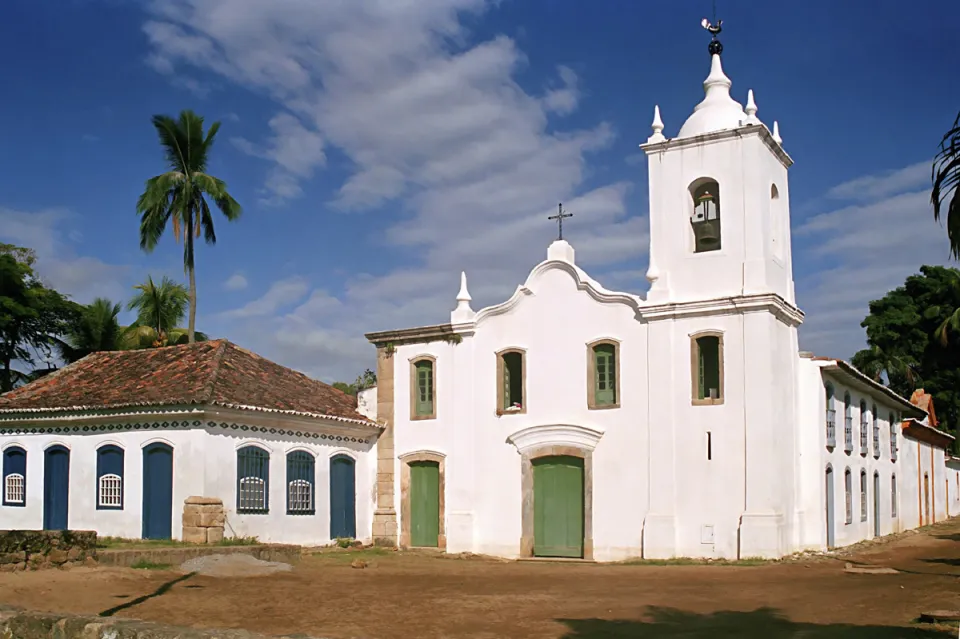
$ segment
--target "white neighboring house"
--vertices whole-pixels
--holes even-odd
[[[3,476],[0,529],[74,529],[127,538],[180,538],[182,505],[188,496],[217,497],[226,506],[226,536],[257,536],[261,541],[321,545],[339,537],[370,538],[376,465],[373,450],[380,428],[355,410],[354,399],[329,386],[264,359],[225,340],[156,349],[97,353],[0,397],[0,448]]]
[[[732,99],[719,55],[712,55],[704,98],[673,138],[667,139],[657,107],[651,136],[642,146],[648,158],[650,206],[650,290],[646,298],[605,288],[577,265],[572,244],[558,239],[508,301],[474,312],[464,273],[449,323],[367,334],[378,350],[378,388],[361,393],[361,404],[385,429],[378,441],[377,490],[372,535],[405,545],[515,557],[541,556],[612,560],[630,557],[778,557],[795,551],[843,545],[945,517],[946,501],[931,494],[929,515],[920,522],[916,473],[927,473],[943,486],[943,451],[952,438],[927,423],[927,412],[841,362],[798,353],[797,328],[804,316],[795,303],[790,234],[788,171],[792,161],[783,148],[776,122],[772,131],[758,119],[752,90],[744,107]],[[917,446],[922,464],[933,463],[926,471],[914,468]]]

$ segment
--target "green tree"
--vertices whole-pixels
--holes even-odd
[[[361,391],[376,385],[377,381],[376,373],[370,369],[366,369],[361,375],[359,375],[353,383],[339,382],[334,382],[332,386],[349,395],[356,396]]]
[[[37,367],[40,352],[48,354],[62,336],[77,322],[80,307],[58,292],[45,286],[35,275],[32,268],[33,258],[29,250],[5,245],[0,250],[0,392],[7,392],[19,384],[30,381],[38,371],[23,371],[13,367],[18,362]]]
[[[960,259],[960,191],[958,187],[960,183],[960,112],[953,125],[944,135],[941,141],[939,150],[935,158],[932,170],[933,185],[931,198],[934,208],[935,221],[940,221],[941,214],[945,214],[947,231],[952,255],[955,259]]]
[[[188,331],[178,327],[187,313],[190,302],[189,291],[183,286],[165,275],[158,286],[149,275],[147,281],[134,287],[138,291],[127,305],[127,310],[137,310],[137,317],[131,325],[122,329],[121,346],[125,349],[137,349],[182,344],[190,342]],[[208,338],[205,334],[195,331],[195,340],[203,341]]]
[[[960,419],[960,331],[948,331],[943,341],[940,329],[960,305],[960,287],[956,283],[960,273],[957,269],[937,266],[921,266],[920,273],[909,276],[904,284],[869,304],[870,312],[861,325],[866,329],[868,347],[854,355],[851,363],[876,379],[885,373],[888,387],[907,398],[920,385],[934,396],[938,417],[946,428],[956,429]]]
[[[205,135],[203,129],[204,118],[189,110],[183,110],[177,120],[165,115],[156,115],[152,119],[167,161],[168,171],[147,180],[144,191],[136,204],[140,219],[140,247],[147,252],[152,252],[170,222],[176,241],[184,241],[184,267],[189,279],[189,303],[188,342],[194,343],[197,300],[195,272],[195,241],[202,233],[207,244],[216,244],[213,216],[207,199],[208,197],[228,220],[233,221],[241,215],[241,207],[228,191],[225,182],[206,173],[210,152],[220,126],[220,122],[213,123]]]
[[[76,323],[69,328],[65,340],[59,341],[57,345],[61,358],[68,363],[74,362],[94,352],[119,350],[121,334],[118,318],[122,306],[105,298],[97,298],[91,304],[81,307]]]

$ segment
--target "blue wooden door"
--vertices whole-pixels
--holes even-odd
[[[46,449],[44,457],[44,498],[43,521],[44,529],[51,530],[65,530],[68,526],[69,478],[70,455],[69,450],[62,446],[56,445]]]
[[[173,501],[173,449],[166,444],[156,443],[143,448],[143,484],[142,537],[146,539],[169,539],[172,535]]]
[[[355,464],[353,459],[344,455],[339,455],[332,458],[330,464],[330,535],[332,539],[341,538],[356,538],[355,493]]]

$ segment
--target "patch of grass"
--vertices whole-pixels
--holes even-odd
[[[310,556],[321,559],[330,559],[338,561],[350,562],[356,559],[367,559],[397,554],[397,552],[388,548],[376,547],[371,547],[353,550],[345,550],[335,546],[312,552]]]
[[[170,539],[131,539],[116,537],[98,537],[97,542],[97,547],[104,549],[143,548],[188,547],[194,545],[189,543]]]
[[[678,558],[660,559],[647,559],[639,558],[629,559],[616,563],[620,565],[674,566],[685,566],[689,565],[702,566],[756,566],[769,564],[775,561],[757,557],[749,557],[737,560],[717,559],[708,560],[708,559],[684,557],[676,557]]]
[[[130,566],[134,569],[153,570],[167,570],[171,568],[171,564],[151,562],[150,560],[141,559]]]
[[[237,536],[235,537],[225,537],[216,545],[221,546],[241,546],[256,545],[260,544],[258,537],[254,536],[245,537],[243,536]]]

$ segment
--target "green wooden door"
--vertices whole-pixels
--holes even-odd
[[[410,489],[411,545],[415,547],[437,547],[439,543],[439,466],[438,462],[423,461],[410,463]]]
[[[534,460],[534,555],[549,557],[583,557],[584,494],[583,461],[580,457],[554,456]]]

